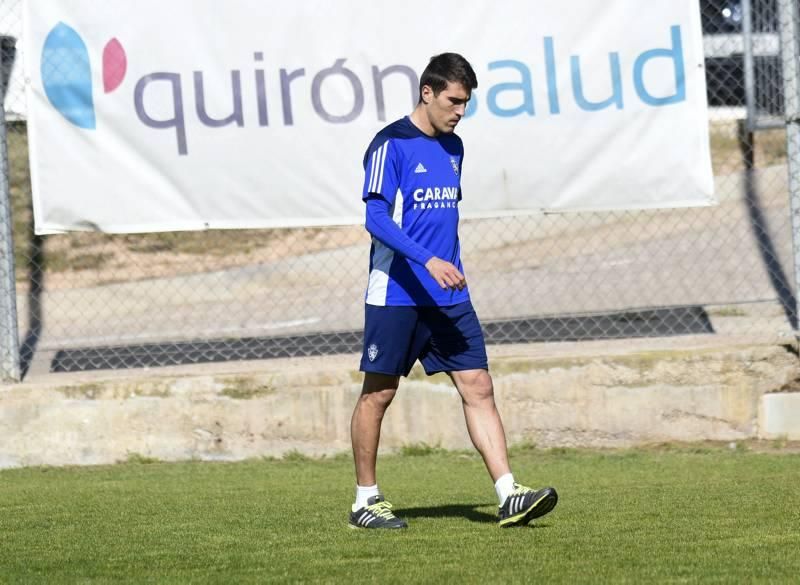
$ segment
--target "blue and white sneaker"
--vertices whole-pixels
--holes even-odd
[[[407,528],[408,524],[403,520],[395,516],[391,511],[392,505],[386,501],[383,495],[379,494],[366,500],[368,505],[350,513],[349,522],[349,527],[353,529],[363,528],[376,529],[398,529]]]
[[[515,483],[515,489],[506,499],[503,505],[499,507],[499,527],[521,526],[527,524],[533,519],[541,517],[553,510],[559,500],[555,488],[549,487],[537,490]]]

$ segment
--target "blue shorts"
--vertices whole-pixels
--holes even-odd
[[[364,342],[360,370],[366,372],[407,376],[418,358],[429,376],[436,373],[477,369],[489,369],[482,329],[470,300],[456,305],[442,307],[432,306],[382,306],[366,305],[365,316]]]

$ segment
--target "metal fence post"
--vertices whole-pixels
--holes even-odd
[[[757,119],[755,89],[754,54],[753,50],[752,17],[751,0],[742,0],[742,31],[744,47],[744,60],[743,64],[744,68],[745,100],[747,115],[746,122],[747,128],[747,132],[751,133],[755,130]]]
[[[789,177],[789,187],[795,280],[795,290],[800,292],[800,67],[798,67],[798,14],[796,0],[779,0],[779,15],[784,93],[787,142],[787,162]]]
[[[9,175],[9,167],[6,136],[6,122],[4,105],[5,89],[5,79],[6,42],[0,46],[0,379],[18,381],[21,377],[16,298],[15,265],[12,226]]]

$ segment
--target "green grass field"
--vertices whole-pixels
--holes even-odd
[[[479,459],[474,455],[416,448],[378,461],[382,488],[411,529],[392,533],[347,529],[346,518],[352,495],[352,471],[349,456],[312,461],[295,454],[284,459],[233,463],[150,463],[140,458],[134,463],[88,468],[36,468],[0,471],[0,583],[273,583],[277,582],[476,583],[652,583],[797,583],[800,578],[800,454],[686,447],[606,452],[516,449],[512,459],[518,477],[532,484],[552,483],[562,496],[556,511],[529,527],[501,530],[495,525],[495,495]]]

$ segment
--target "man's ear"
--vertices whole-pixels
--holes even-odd
[[[427,85],[424,85],[421,90],[421,94],[423,103],[429,104],[431,99],[433,95],[433,91],[431,87]]]

